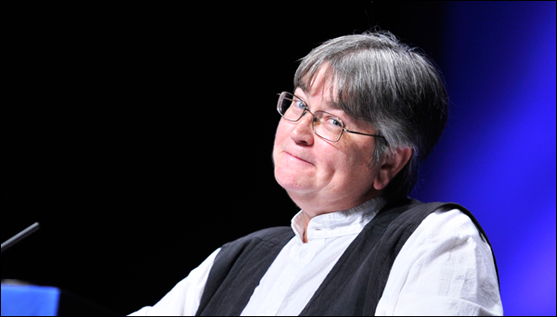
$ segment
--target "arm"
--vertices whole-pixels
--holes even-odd
[[[194,316],[198,308],[210,270],[216,257],[221,249],[217,249],[198,267],[190,272],[188,276],[180,282],[155,305],[144,307],[128,316],[169,316],[173,315]]]
[[[482,241],[476,228],[470,219],[457,209],[445,212],[436,212],[427,217],[411,236],[401,250],[394,263],[382,297],[377,307],[376,315],[503,315],[503,310],[498,285],[497,277],[489,245]]]

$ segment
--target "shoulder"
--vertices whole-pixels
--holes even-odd
[[[411,235],[414,239],[420,236],[420,240],[459,240],[465,241],[471,239],[485,242],[489,245],[486,234],[478,221],[468,209],[456,203],[444,203],[440,202],[430,203],[423,203],[413,200],[408,211],[401,216],[401,221],[412,221],[414,227]]]
[[[473,268],[494,279],[496,286],[498,282],[497,266],[493,251],[485,233],[477,221],[468,211],[456,208],[449,210],[437,210],[425,218],[408,240],[400,254],[404,258],[426,259],[431,262],[435,258],[440,258],[439,263],[449,263],[452,270],[457,266],[467,270]]]
[[[244,238],[249,239],[259,239],[268,240],[287,235],[291,234],[294,235],[291,227],[285,226],[280,226],[276,227],[273,227],[260,230],[250,234],[244,237]]]
[[[414,233],[415,236],[420,236],[424,239],[429,240],[448,240],[446,239],[454,240],[469,241],[467,240],[479,241],[483,240],[482,236],[483,229],[478,228],[476,224],[476,220],[471,218],[468,213],[458,208],[448,210],[439,209],[433,212],[426,217]]]
[[[385,206],[371,223],[376,228],[370,228],[377,234],[383,235],[383,240],[387,239],[387,241],[393,240],[395,244],[395,248],[396,254],[402,248],[410,236],[415,236],[420,227],[428,226],[426,220],[433,214],[438,213],[443,214],[450,210],[463,210],[467,213],[463,217],[467,215],[472,219],[473,217],[467,209],[457,204],[437,202],[433,203],[423,203],[413,199],[406,198],[399,200],[390,202]]]
[[[442,202],[424,203],[412,199],[407,201],[403,208],[404,210],[392,224],[396,227],[400,227],[404,225],[414,236],[417,229],[427,227],[431,228],[440,227],[444,229],[446,234],[459,234],[469,233],[473,235],[478,235],[483,240],[487,242],[487,237],[483,229],[477,220],[469,210],[459,204]],[[439,230],[429,232],[435,235],[439,235]]]
[[[286,226],[281,226],[279,227],[273,227],[260,230],[257,231],[237,239],[224,245],[235,244],[248,243],[254,241],[259,241],[272,242],[278,239],[279,240],[288,236],[295,236],[291,228]]]
[[[393,314],[402,314],[415,313],[429,315],[436,313],[444,315],[454,313],[456,308],[463,309],[464,314],[472,314],[477,310],[491,314],[498,315],[503,312],[499,293],[497,269],[491,247],[486,238],[476,224],[477,220],[470,218],[469,211],[456,208],[448,210],[436,210],[427,216],[412,234],[398,255],[391,270],[380,309]],[[413,307],[414,311],[410,311],[405,306]]]
[[[291,228],[286,226],[282,226],[280,227],[274,227],[260,230],[247,235],[227,243],[222,246],[222,253],[230,253],[243,252],[249,249],[257,248],[262,245],[269,246],[280,245],[285,243],[292,238],[294,234]]]

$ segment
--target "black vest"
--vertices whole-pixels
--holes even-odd
[[[300,315],[374,315],[378,303],[382,295],[392,266],[397,255],[409,237],[427,216],[438,209],[444,211],[458,209],[470,217],[487,243],[489,243],[484,231],[470,212],[461,206],[453,203],[436,203],[424,204],[410,198],[387,205],[368,223],[343,254],[317,290]],[[281,250],[295,235],[290,227],[276,227],[259,231],[224,245],[215,260],[203,293],[197,315],[240,315],[260,281]]]

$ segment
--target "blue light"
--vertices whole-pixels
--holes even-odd
[[[438,62],[446,78],[453,111],[446,131],[420,177],[425,180],[415,192],[415,197],[425,201],[454,201],[462,204],[475,214],[488,234],[493,245],[499,266],[503,304],[506,315],[555,315],[556,263],[555,256],[556,220],[556,12],[555,2],[448,2],[443,60]]]

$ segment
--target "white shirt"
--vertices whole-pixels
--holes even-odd
[[[502,315],[503,311],[491,249],[480,237],[476,228],[468,216],[456,209],[446,212],[435,212],[428,216],[408,239],[395,260],[382,296],[376,309],[376,315]],[[291,221],[295,235],[284,247],[263,277],[241,315],[299,315],[340,257],[368,222],[373,219],[378,206],[373,206],[374,200],[354,209],[317,216],[310,221],[307,230],[308,243],[302,243],[303,223],[299,212]],[[220,249],[216,249],[205,261],[178,284],[154,306],[143,308],[130,315],[195,315],[212,265]]]

